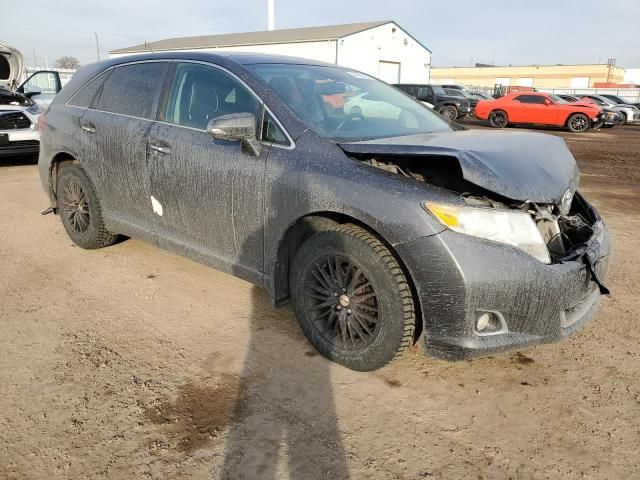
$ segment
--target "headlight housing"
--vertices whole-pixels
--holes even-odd
[[[26,108],[26,111],[34,115],[40,114],[42,111],[41,107],[36,103],[34,103],[34,104]]]
[[[543,263],[547,264],[551,262],[549,252],[546,244],[532,217],[526,212],[491,208],[456,206],[427,202],[422,206],[444,225],[456,232],[514,246],[526,252]]]

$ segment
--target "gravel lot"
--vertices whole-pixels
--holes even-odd
[[[17,160],[0,160],[0,478],[144,478],[359,479],[478,478],[640,478],[640,298],[640,127],[629,126],[578,135],[547,131],[566,138],[581,167],[583,192],[599,209],[613,233],[615,254],[608,284],[613,293],[587,328],[564,342],[467,362],[448,363],[423,356],[418,345],[392,366],[371,374],[356,373],[332,364],[317,355],[303,337],[289,308],[272,309],[266,295],[244,282],[133,239],[95,252],[73,247],[57,217],[38,215],[47,205],[34,164]]]

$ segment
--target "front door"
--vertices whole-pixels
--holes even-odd
[[[208,122],[219,116],[247,112],[259,116],[261,104],[238,79],[226,71],[208,64],[181,62],[176,65],[174,78],[167,97],[166,106],[149,133],[147,147],[151,194],[153,198],[160,239],[172,248],[200,256],[202,261],[245,278],[256,278],[263,270],[263,180],[267,148],[262,148],[258,156],[246,152],[239,142],[216,140],[206,132]]]

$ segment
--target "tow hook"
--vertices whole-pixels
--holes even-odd
[[[52,213],[54,213],[54,211],[53,207],[48,207],[47,209],[41,212],[41,215],[46,215]]]

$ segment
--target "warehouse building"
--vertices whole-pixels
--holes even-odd
[[[497,85],[542,88],[570,88],[574,89],[598,87],[602,84],[623,83],[624,69],[608,64],[561,65],[507,66],[478,65],[474,67],[432,67],[431,72],[431,77],[434,83],[447,84],[460,84],[481,87],[493,87]]]
[[[209,52],[224,51],[251,52],[277,54],[301,57],[344,66],[362,71],[390,83],[400,83],[428,82],[431,59],[431,51],[396,23],[391,20],[374,22],[241,33],[174,38],[147,43],[111,51],[109,56],[114,57],[139,53],[175,51],[205,51]]]

